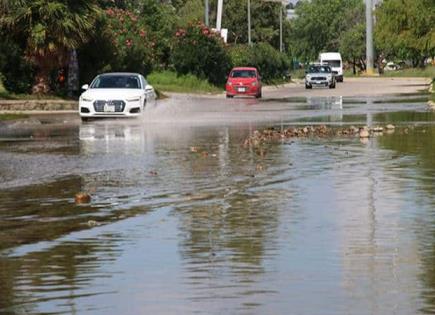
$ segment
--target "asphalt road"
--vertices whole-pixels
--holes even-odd
[[[303,80],[296,80],[291,83],[275,86],[267,86],[263,87],[263,100],[291,98],[334,97],[362,97],[366,98],[374,97],[391,96],[403,94],[414,94],[428,89],[431,80],[427,78],[381,78],[377,77],[365,78],[345,78],[344,83],[337,83],[336,89],[322,88],[314,88],[310,90],[305,89]],[[0,113],[5,112],[9,113],[14,112],[20,112],[24,111],[28,113],[43,114],[76,113],[77,111],[70,108],[78,105],[74,104],[58,104],[58,101],[49,101],[43,100],[27,101],[4,101],[5,105],[0,102]],[[201,109],[204,109],[204,101],[208,102],[213,99],[218,100],[225,99],[225,93],[223,90],[221,94],[199,94],[169,93],[165,92],[169,99],[158,102],[163,104],[172,101],[185,103],[184,108],[189,107],[189,103],[201,102]],[[258,103],[253,97],[236,97],[236,99],[245,99],[250,104],[254,104]],[[232,104],[231,100],[227,100],[226,104]],[[221,103],[219,103],[219,108],[221,107]]]
[[[408,94],[415,93],[421,90],[427,90],[429,86],[430,80],[426,78],[384,78],[375,77],[371,78],[345,78],[343,83],[337,83],[337,87],[335,89],[323,88],[314,88],[310,90],[305,89],[304,82],[301,80],[281,86],[268,86],[264,88],[263,94],[265,98],[299,97],[316,96],[322,97],[325,96],[341,96],[345,97],[362,96],[368,97],[373,96],[391,95],[398,94]]]

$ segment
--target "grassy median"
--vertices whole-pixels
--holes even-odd
[[[384,71],[384,73],[379,77],[404,77],[402,78],[411,77],[423,77],[430,78],[435,77],[435,66],[427,66],[423,68],[407,68],[399,70],[389,71]],[[361,75],[359,74],[354,75],[351,69],[347,69],[345,72],[344,76],[347,77],[358,77]],[[377,71],[376,68],[375,71]]]
[[[158,90],[165,92],[193,93],[211,93],[215,94],[220,93],[224,90],[209,83],[208,81],[200,79],[193,75],[183,75],[179,76],[175,73],[170,71],[164,71],[162,72],[154,72],[148,75],[147,78],[151,85]]]
[[[430,99],[431,101],[435,103],[435,76],[434,74],[432,81],[430,92],[431,92]]]
[[[9,121],[14,120],[25,119],[29,117],[28,115],[22,114],[0,114],[0,121]]]

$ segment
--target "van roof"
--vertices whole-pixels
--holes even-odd
[[[332,59],[341,60],[342,58],[341,59],[341,54],[337,52],[327,52],[323,53],[320,53],[320,57],[323,59],[327,58],[328,59]]]

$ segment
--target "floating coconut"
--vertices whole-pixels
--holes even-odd
[[[75,203],[77,204],[81,204],[90,203],[91,199],[91,197],[88,193],[82,192],[80,192],[75,195]]]

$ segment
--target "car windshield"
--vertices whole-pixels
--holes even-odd
[[[309,73],[331,73],[331,68],[328,66],[310,66],[309,69]]]
[[[91,85],[91,88],[113,88],[118,89],[116,88],[123,89],[140,89],[140,84],[139,77],[134,75],[104,75],[97,77]]]
[[[254,70],[235,70],[231,73],[231,77],[234,78],[255,78],[256,76],[256,71]]]
[[[325,64],[326,63],[331,67],[335,67],[333,68],[340,67],[341,67],[341,61],[339,60],[324,60]]]

